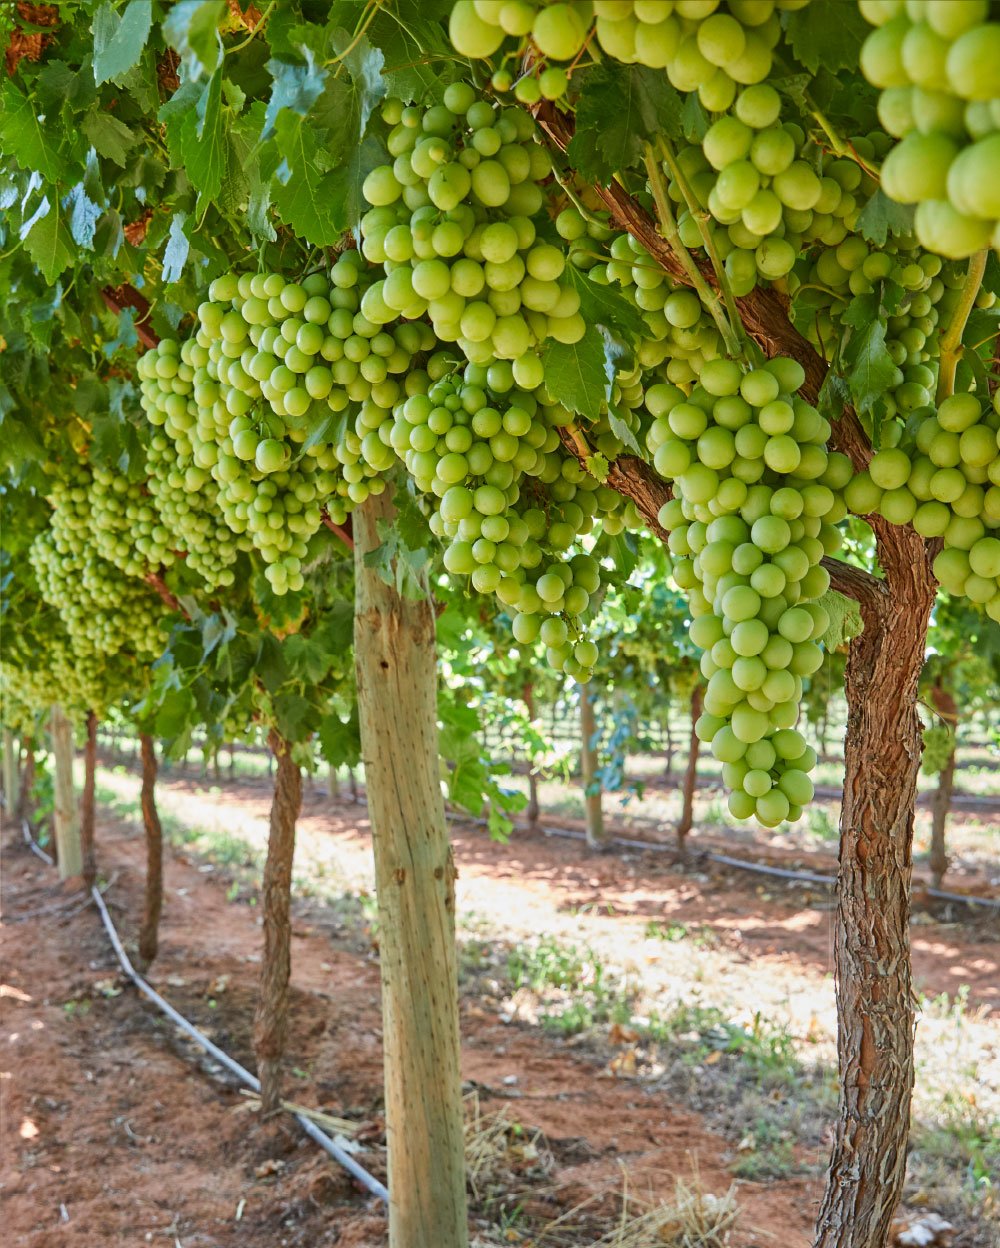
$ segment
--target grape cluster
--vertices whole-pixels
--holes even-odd
[[[169,545],[171,538],[170,530],[162,521],[150,496],[140,482],[132,482],[104,467],[96,466],[93,471],[89,492],[90,521],[97,554],[111,563],[127,576],[141,579],[148,570],[171,564],[175,556]]]
[[[900,140],[886,158],[882,170],[882,189],[900,203],[916,204],[915,229],[921,245],[948,258],[964,258],[991,245],[1000,247],[1000,186],[996,174],[1000,159],[1000,22],[990,21],[989,0],[858,0],[863,16],[876,27],[867,37],[861,51],[861,69],[872,84],[882,90],[878,115],[887,132]]]
[[[681,92],[698,91],[705,107],[717,112],[730,107],[738,84],[760,83],[771,73],[774,49],[781,37],[780,12],[802,9],[810,0],[668,0],[594,0],[590,4],[526,0],[504,3],[497,0],[457,0],[452,9],[449,30],[452,44],[461,55],[476,58],[493,57],[507,37],[518,40],[518,60],[528,39],[547,62],[571,61],[580,56],[592,31],[604,53],[619,60],[665,70],[672,85]],[[533,103],[542,97],[557,99],[566,91],[566,70],[551,63],[537,75],[520,80],[518,94],[524,103]],[[502,70],[495,86],[508,85],[509,71]]]
[[[938,256],[919,250],[910,239],[898,239],[877,247],[852,234],[834,248],[827,248],[810,257],[789,279],[789,292],[794,296],[805,288],[809,298],[792,303],[793,322],[825,358],[834,355],[844,334],[852,331],[846,318],[852,297],[870,294],[882,282],[901,289],[894,311],[886,320],[886,348],[899,370],[895,381],[883,396],[886,416],[906,416],[932,403],[937,382],[936,331],[942,314],[947,321],[953,301],[964,280],[964,274]]]
[[[84,469],[72,470],[55,484],[51,497],[54,509],[49,527],[37,536],[30,547],[30,559],[42,598],[58,610],[76,652],[82,657],[112,656],[124,651],[144,660],[160,655],[163,639],[159,627],[163,604],[141,581],[124,574],[117,566],[97,554],[90,495],[91,481]]]
[[[852,473],[846,457],[826,453],[829,424],[813,407],[793,395],[805,378],[797,362],[779,357],[745,374],[733,360],[707,361],[690,395],[667,383],[649,388],[645,401],[653,420],[646,439],[657,472],[674,483],[675,498],[661,508],[661,523],[669,530],[675,582],[689,594],[692,641],[704,650],[700,667],[708,682],[698,733],[723,764],[731,812],[740,819],[755,816],[768,827],[798,817],[813,791],[808,775],[816,756],[796,729],[803,682],[823,663],[818,640],[830,622],[819,601],[830,585],[821,559],[839,549],[840,533],[834,526],[846,511],[837,495]]]
[[[622,524],[623,499],[588,474],[576,460],[560,455],[557,425],[570,419],[564,409],[514,385],[511,363],[497,360],[489,367],[470,363],[460,375],[441,353],[429,359],[427,372],[409,375],[406,395],[394,408],[388,439],[420,490],[435,500],[430,528],[449,542],[444,555],[445,568],[454,575],[469,577],[476,592],[491,593],[512,613],[514,638],[523,645],[541,639],[550,665],[580,680],[589,679],[598,648],[583,636],[585,618],[600,587],[599,562],[579,548],[579,539],[592,531],[597,520],[609,531]]]
[[[955,734],[947,725],[936,722],[923,730],[923,750],[921,758],[921,772],[929,776],[938,775],[947,765],[955,746]]]
[[[898,445],[884,448],[873,457],[866,472],[857,475],[845,490],[846,505],[858,514],[878,513],[894,524],[910,523],[923,537],[942,537],[944,548],[935,559],[934,572],[947,591],[981,605],[993,619],[1000,620],[1000,432],[1000,399],[986,405],[974,393],[960,393],[943,400],[935,413],[922,416],[902,436]]]
[[[675,283],[641,243],[630,234],[614,235],[609,246],[610,257],[606,264],[590,269],[590,280],[618,285],[640,312],[649,332],[637,345],[637,363],[645,370],[663,368],[666,378],[677,385],[691,384],[696,380],[704,363],[722,355],[723,345],[719,331],[695,294],[688,288]],[[642,400],[642,388],[634,396],[637,406]]]
[[[425,109],[387,100],[382,114],[392,127],[387,143],[394,162],[375,168],[364,181],[363,192],[371,207],[361,220],[363,255],[385,268],[385,276],[366,290],[361,311],[376,324],[427,316],[439,341],[456,342],[470,362],[484,364],[496,359],[513,361],[516,384],[531,390],[542,381],[543,368],[534,348],[544,341],[577,342],[585,332],[578,291],[563,278],[566,261],[563,249],[539,240],[532,218],[544,204],[542,184],[552,170],[548,152],[534,140],[535,122],[522,108],[500,109],[462,82],[447,87],[443,103]]]
[[[677,152],[675,178],[667,166],[668,194],[679,205],[678,228],[683,244],[691,249],[704,245],[699,222],[692,213],[689,198],[710,215],[713,242],[737,298],[750,292],[761,278],[774,282],[789,275],[804,248],[816,241],[834,249],[855,229],[861,208],[876,185],[854,160],[831,156],[810,140],[795,122],[780,122],[781,98],[771,85],[763,83],[742,90],[732,110],[713,121],[700,144],[684,146]],[[872,159],[889,145],[885,135],[854,136],[852,144],[862,158]]]

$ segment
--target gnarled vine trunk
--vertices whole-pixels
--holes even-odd
[[[270,817],[268,848],[263,877],[262,897],[264,944],[258,1001],[254,1026],[254,1045],[261,1088],[261,1102],[265,1114],[279,1109],[281,1101],[281,1067],[287,1035],[288,996],[291,928],[290,917],[291,885],[296,823],[301,809],[301,775],[298,765],[292,760],[290,743],[273,729],[269,732],[269,745],[276,764],[276,771]]]
[[[696,683],[692,692],[690,706],[691,726],[688,758],[683,787],[682,811],[676,829],[678,851],[683,855],[686,851],[686,838],[693,824],[693,804],[697,778],[697,769],[700,741],[695,728],[696,723],[702,712],[703,693],[700,683]]]
[[[593,701],[587,684],[579,684],[580,704],[581,756],[581,765],[586,821],[586,843],[590,849],[603,851],[611,847],[605,832],[602,805],[602,793],[597,775],[598,763],[595,739],[597,732]]]
[[[36,772],[36,765],[34,745],[33,740],[29,739],[26,743],[23,770],[20,780],[18,799],[16,809],[16,816],[19,821],[23,819],[30,821],[32,810],[33,794]]]
[[[364,558],[380,545],[379,521],[391,522],[396,510],[387,494],[371,497],[353,513],[355,549],[355,650],[361,741],[373,842],[379,920],[388,1168],[390,1248],[464,1248],[468,1241],[455,939],[455,870],[446,827],[439,776],[435,617],[425,583],[420,599],[402,597]]]
[[[163,881],[162,829],[155,800],[155,787],[157,775],[157,763],[153,738],[148,733],[140,733],[140,743],[142,766],[141,802],[146,848],[146,870],[143,914],[139,934],[139,954],[144,967],[148,967],[155,958],[158,950],[158,930],[162,907]]]
[[[932,824],[929,863],[933,886],[939,889],[949,863],[946,848],[946,826],[951,804],[956,766],[956,742],[954,734],[956,730],[958,714],[956,702],[951,693],[939,683],[931,688],[931,697],[936,710],[953,734],[948,759],[938,778],[938,784],[932,799]]]
[[[84,880],[89,889],[96,879],[95,832],[96,816],[96,772],[97,718],[94,710],[89,710],[86,717],[86,738],[84,756],[85,764],[84,785],[81,798],[80,837]]]
[[[51,708],[50,729],[54,761],[54,825],[57,864],[61,880],[81,876],[83,867],[80,832],[73,777],[73,741],[71,724],[61,706],[57,703]]]
[[[885,1248],[903,1185],[914,1069],[914,1020],[908,931],[914,809],[922,736],[916,705],[918,679],[924,660],[926,629],[936,587],[927,546],[912,530],[879,525],[879,558],[887,579],[861,597],[864,632],[851,643],[846,679],[848,705],[835,950],[840,1084],[837,1126],[826,1190],[817,1223],[816,1248]]]

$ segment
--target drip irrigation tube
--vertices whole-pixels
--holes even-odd
[[[255,1092],[260,1092],[260,1082],[255,1076],[216,1045],[186,1019],[145,981],[134,968],[124,948],[103,898],[96,886],[91,886],[91,897],[97,908],[109,940],[123,970],[134,986],[182,1031],[222,1066]],[[388,1192],[385,1186],[367,1171],[346,1151],[303,1114],[291,1111],[297,1123],[307,1135],[372,1194],[388,1204]],[[26,821],[22,821],[22,829],[26,842],[41,857],[52,866],[54,861],[34,840]]]

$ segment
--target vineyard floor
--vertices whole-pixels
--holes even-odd
[[[465,1076],[484,1116],[502,1111],[528,1130],[494,1147],[473,1205],[481,1244],[530,1243],[546,1223],[545,1248],[593,1245],[619,1215],[624,1166],[637,1197],[672,1200],[676,1177],[722,1196],[735,1181],[739,1219],[727,1242],[735,1248],[774,1243],[806,1248],[821,1186],[832,1102],[831,902],[825,893],[678,868],[664,855],[587,856],[579,843],[520,835],[505,849],[473,829],[456,827]],[[270,1123],[125,985],[95,913],[59,885],[8,826],[5,838],[3,1032],[5,1242],[32,1248],[60,1241],[86,1248],[315,1245],[374,1248],[386,1242],[383,1215],[291,1125]],[[288,1097],[361,1122],[365,1165],[383,1175],[378,973],[365,813],[308,794],[298,834]],[[906,1218],[933,1208],[956,1223],[955,1248],[984,1248],[996,1233],[988,1174],[970,1188],[968,1179],[999,1160],[990,1149],[991,1088],[1000,1086],[1000,933],[995,918],[945,925],[924,914],[913,930],[917,989],[934,999],[921,1020],[917,1103]],[[166,777],[158,790],[174,848],[168,858],[161,952],[150,979],[176,1006],[244,1064],[253,1065],[250,1041],[260,941],[254,869],[266,840],[266,783],[205,787]],[[135,776],[102,769],[99,862],[111,911],[129,944],[141,905],[142,843],[134,817]],[[949,1126],[947,1105],[976,1109]]]

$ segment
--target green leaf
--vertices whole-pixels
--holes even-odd
[[[323,756],[329,765],[336,767],[344,765],[353,768],[360,760],[360,734],[356,706],[349,720],[345,722],[334,711],[327,715],[318,726],[317,734]]]
[[[460,66],[453,58],[453,51],[445,36],[441,25],[420,9],[427,7],[418,0],[399,0],[395,6],[381,8],[368,29],[368,36],[374,46],[382,52],[384,59],[382,75],[387,92],[402,99],[439,103],[443,97],[445,87],[460,73]]]
[[[224,141],[223,120],[221,104],[222,72],[221,67],[212,76],[202,91],[193,84],[185,84],[160,110],[160,118],[166,122],[167,140],[173,164],[185,170],[192,184],[209,200],[215,199],[220,190],[224,165],[223,145]]]
[[[887,391],[899,381],[899,371],[887,349],[885,323],[876,319],[858,331],[851,339],[845,358],[851,366],[847,378],[857,410],[861,413],[872,413]]]
[[[305,65],[292,64],[276,59],[269,60],[266,67],[275,81],[266,108],[263,128],[260,138],[264,141],[274,133],[276,120],[282,109],[288,109],[301,116],[305,116],[324,90],[326,71],[321,66],[317,66],[311,49],[303,46],[302,53],[306,61]]]
[[[223,609],[219,614],[211,614],[203,616],[201,622],[202,660],[207,659],[218,647],[225,647],[236,635],[236,620],[227,610]]]
[[[186,216],[185,212],[176,212],[172,218],[166,247],[163,256],[162,279],[164,285],[180,280],[190,249],[190,243],[184,231]]]
[[[276,729],[288,742],[299,742],[305,740],[312,732],[311,721],[314,717],[314,708],[308,699],[296,692],[284,691],[273,697],[273,706]]]
[[[53,137],[59,129],[42,123],[35,111],[33,102],[19,91],[9,78],[0,89],[0,152],[14,158],[24,171],[34,171],[50,182],[58,181],[65,173],[64,163]]]
[[[74,241],[78,246],[89,250],[93,249],[96,226],[103,209],[91,200],[82,183],[77,183],[63,202],[63,209],[69,212],[69,230]]]
[[[586,457],[585,464],[587,472],[602,484],[607,481],[610,465],[608,459],[602,453],[596,452]]]
[[[340,237],[347,225],[337,210],[337,200],[343,193],[340,183],[348,180],[337,173],[328,173],[321,170],[318,160],[326,154],[320,149],[314,129],[300,118],[286,112],[279,115],[277,127],[277,147],[284,158],[271,185],[271,196],[275,207],[284,222],[306,241],[317,246],[333,245]]]
[[[545,385],[554,400],[570,410],[591,420],[595,420],[600,416],[605,400],[606,385],[604,340],[600,331],[591,325],[580,341],[574,344],[565,344],[550,340],[541,353],[545,369]]]
[[[152,21],[152,0],[130,0],[120,18],[110,3],[103,4],[96,12],[92,26],[94,41],[94,81],[99,85],[110,80],[118,80],[138,62],[149,35]]]
[[[897,236],[912,234],[915,210],[913,205],[900,205],[888,198],[878,187],[858,216],[857,231],[866,239],[880,246],[884,245],[889,234]]]
[[[606,61],[583,73],[583,86],[576,105],[576,132],[567,153],[573,166],[584,179],[608,184],[615,172],[641,161],[643,144],[663,132],[678,139],[683,133],[683,107],[680,97],[661,72],[639,65],[623,65]]]
[[[323,680],[330,668],[333,656],[329,655],[322,646],[301,634],[294,634],[285,640],[283,644],[286,662],[293,675],[311,684],[319,684]]]
[[[109,159],[122,168],[126,166],[129,152],[137,143],[137,135],[126,125],[117,118],[103,111],[93,111],[85,114],[81,123],[82,132],[100,156]]]
[[[225,0],[177,0],[162,24],[163,39],[181,56],[189,80],[196,81],[205,73],[211,74],[219,66],[222,56],[222,44],[218,28],[226,12]]]
[[[636,454],[641,454],[640,449],[632,430],[618,410],[613,398],[613,392],[618,373],[622,370],[623,365],[631,366],[632,352],[610,331],[602,326],[604,374],[606,379],[605,398],[608,410],[608,419],[611,430],[615,437]]]
[[[841,69],[857,69],[861,45],[870,29],[855,4],[839,4],[821,3],[808,5],[804,8],[786,14],[785,38],[800,63],[815,75],[821,66],[833,73]]]
[[[564,271],[564,277],[577,291],[580,297],[580,313],[588,324],[605,327],[611,330],[623,330],[636,339],[643,339],[649,332],[641,314],[633,304],[611,286],[594,281],[570,263]]]
[[[50,286],[59,274],[74,260],[74,253],[71,238],[60,216],[58,205],[51,204],[47,196],[23,238],[24,246]]]

